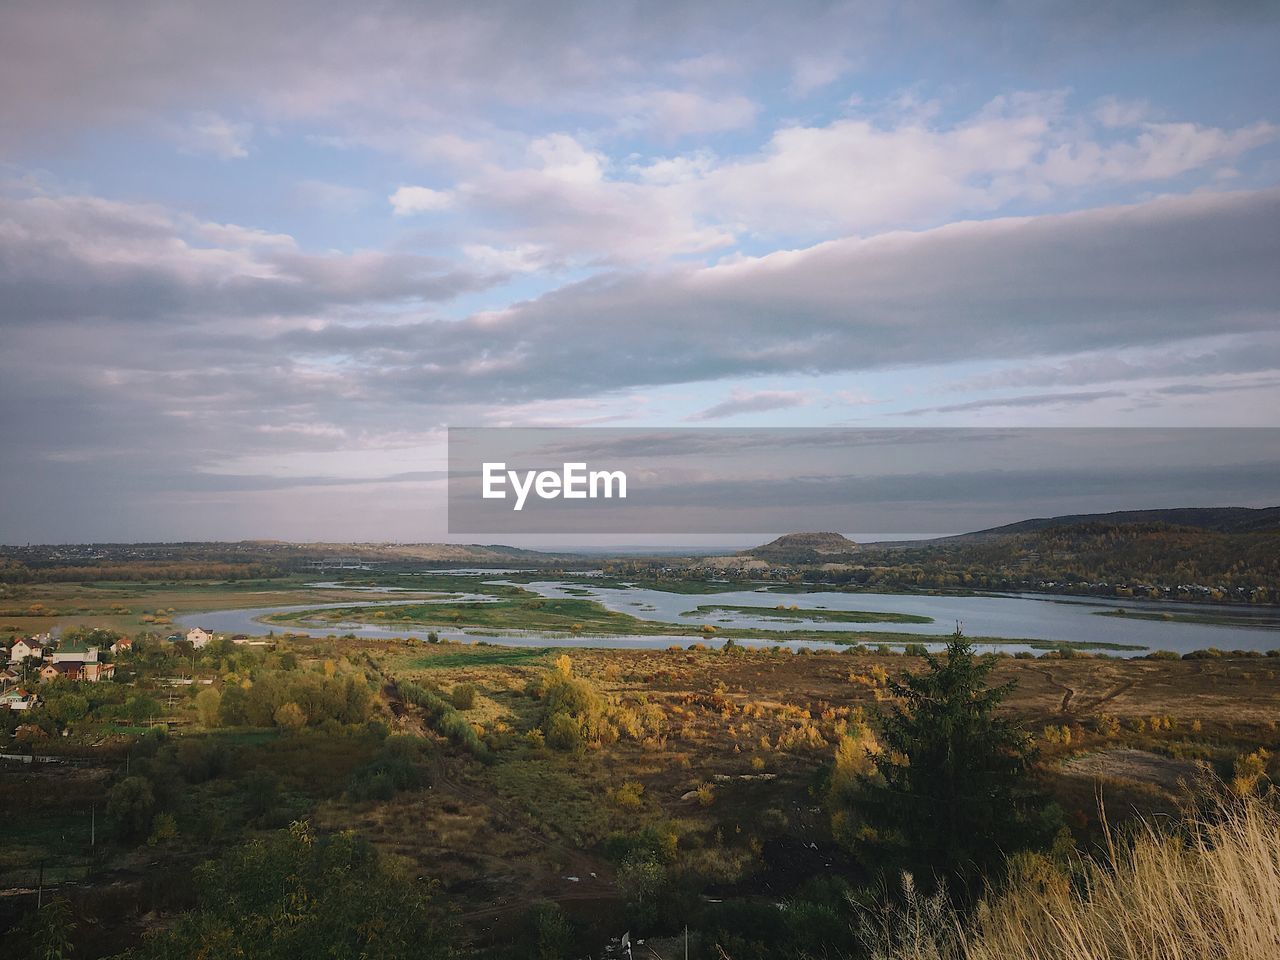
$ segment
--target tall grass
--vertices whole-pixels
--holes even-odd
[[[972,919],[962,921],[942,900],[917,895],[907,877],[903,908],[887,916],[863,915],[862,930],[870,955],[878,960],[1275,960],[1280,957],[1280,816],[1262,801],[1254,799],[1225,805],[1212,820],[1191,823],[1178,833],[1166,833],[1148,823],[1130,843],[1113,843],[1106,857],[1081,859],[1071,879],[1055,871],[1044,860],[1016,864],[1004,891],[983,901]]]

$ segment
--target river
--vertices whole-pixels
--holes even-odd
[[[636,587],[619,588],[550,580],[519,585],[546,597],[592,599],[609,609],[643,619],[673,624],[784,630],[796,636],[783,644],[790,647],[839,648],[821,639],[824,633],[841,632],[910,634],[934,649],[959,623],[968,636],[1074,643],[1108,643],[1133,648],[1104,651],[1120,656],[1134,656],[1160,649],[1181,653],[1210,647],[1262,651],[1280,648],[1280,610],[1211,605],[1037,595],[959,596],[762,590],[690,595]],[[200,626],[215,633],[260,636],[273,630],[319,636],[352,634],[368,638],[424,637],[433,629],[444,639],[522,646],[649,648],[695,643],[699,638],[687,634],[568,636],[513,630],[496,635],[478,631],[469,632],[449,624],[404,626],[340,623],[313,626],[291,623],[287,628],[262,622],[271,614],[352,606],[353,602],[320,603],[302,605],[213,611],[177,618],[182,627]],[[931,623],[859,623],[795,620],[716,610],[687,617],[698,605],[767,606],[796,604],[799,608],[909,614],[933,618]],[[1097,615],[1119,609],[1141,613],[1249,616],[1258,626],[1192,623]],[[407,603],[476,601],[490,599],[481,594],[453,595],[425,599],[417,595],[362,602],[361,607]],[[990,648],[1010,652],[1035,649],[1024,644],[1004,643]],[[392,595],[407,592],[395,588],[369,587],[370,594]],[[772,646],[777,640],[736,640],[746,646]],[[319,593],[336,583],[312,584]]]

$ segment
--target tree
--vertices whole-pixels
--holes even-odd
[[[150,829],[156,805],[153,789],[148,779],[140,776],[132,776],[123,780],[109,791],[106,811],[108,819],[114,823],[121,834],[126,837],[137,837],[146,835]]]
[[[26,945],[27,949],[24,955],[35,960],[67,960],[75,953],[71,937],[77,926],[69,903],[66,898],[60,896],[52,899],[37,912],[30,914],[15,931],[18,940]]]
[[[195,697],[195,704],[199,720],[204,727],[214,727],[218,725],[221,702],[222,698],[220,692],[211,687],[203,690]]]
[[[306,725],[306,715],[297,703],[289,702],[282,705],[275,711],[274,719],[277,726],[293,731],[299,730]]]
[[[137,960],[174,960],[196,956],[212,960],[252,957],[262,960],[365,958],[369,960],[441,960],[452,955],[452,929],[433,898],[433,886],[394,873],[371,846],[350,833],[318,838],[304,822],[229,850],[221,859],[195,868],[198,908],[156,932],[130,955]]]
[[[992,686],[987,681],[996,658],[977,658],[971,645],[958,628],[948,642],[945,658],[926,655],[927,671],[917,674],[907,672],[887,685],[897,702],[878,713],[882,751],[869,755],[875,771],[858,777],[862,788],[857,805],[865,824],[863,846],[869,862],[913,873],[918,883],[949,882],[958,893],[968,881],[987,876],[999,869],[1008,855],[1040,839],[1027,816],[1026,774],[1035,756],[1024,733],[1011,720],[996,716],[995,710],[1014,685]]]

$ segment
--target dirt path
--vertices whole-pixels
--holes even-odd
[[[1071,703],[1076,692],[1074,688],[1059,681],[1048,668],[1036,668],[1035,672],[1039,673],[1047,679],[1051,685],[1063,691],[1063,696],[1059,708],[1059,712],[1064,714],[1068,713]]]
[[[1135,679],[1128,679],[1118,683],[1104,694],[1080,707],[1081,712],[1089,712],[1112,700],[1136,686],[1139,681]]]

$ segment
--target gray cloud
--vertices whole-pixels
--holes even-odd
[[[379,371],[374,389],[421,401],[468,395],[501,402],[583,395],[639,385],[689,382],[736,376],[834,372],[985,358],[1004,359],[1172,343],[1207,334],[1272,332],[1276,326],[1280,276],[1273,268],[1280,259],[1280,190],[1208,194],[1063,215],[955,224],[926,232],[830,242],[812,248],[698,270],[601,276],[469,321],[406,326],[291,330],[283,344],[303,355],[349,350],[371,361],[399,358]]]
[[[152,205],[123,204],[92,197],[0,197],[0,323],[10,325],[58,320],[116,319],[126,321],[233,320],[273,314],[313,314],[355,305],[440,301],[489,286],[499,279],[458,268],[440,259],[401,253],[310,254],[300,251],[289,237],[224,225],[197,222]]]
[[[389,0],[356,8],[336,1],[263,3],[235,0],[210,5],[189,0],[129,0],[109,5],[80,2],[7,4],[0,40],[0,89],[22,92],[0,101],[0,115],[10,129],[38,130],[86,121],[101,124],[167,108],[215,112],[237,97],[274,116],[398,116],[401,123],[459,114],[483,101],[625,113],[637,90],[655,87],[650,64],[661,63],[670,83],[711,82],[739,61],[804,77],[816,61],[832,64],[888,49],[899,57],[939,43],[957,63],[1001,61],[1042,70],[1049,61],[1096,56],[1100,50],[1135,51],[1193,36],[1202,42],[1218,33],[1238,34],[1277,22],[1276,6],[1263,2],[1086,3],[924,2],[904,6],[876,0],[847,4],[808,0],[782,6],[762,0],[723,2],[592,3],[588,0],[483,5],[447,0],[426,4]],[[1052,45],[1027,41],[1053,35]]]

